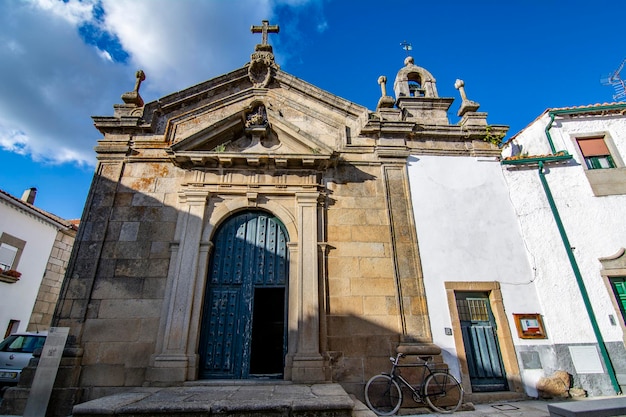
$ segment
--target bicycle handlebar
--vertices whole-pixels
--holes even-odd
[[[404,357],[408,355],[404,353],[398,353],[396,357],[389,357],[389,359],[395,366],[399,366],[399,360]],[[434,359],[432,355],[415,355],[420,359],[424,361],[424,364],[427,364],[430,360]],[[423,365],[421,364],[412,364],[415,365]]]

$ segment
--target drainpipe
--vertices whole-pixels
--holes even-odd
[[[544,161],[541,160],[537,162],[539,167],[538,171],[541,182],[549,204],[572,268],[589,317],[606,367],[614,389],[617,395],[622,393],[612,364],[601,333],[583,280],[565,230],[544,173]],[[554,151],[552,141],[550,143]]]
[[[551,149],[552,155],[556,154],[556,150],[549,131],[551,128],[557,113],[555,111],[551,111],[549,112],[550,120],[545,129],[546,136]]]

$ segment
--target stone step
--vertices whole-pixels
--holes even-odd
[[[134,416],[139,415],[143,417],[172,415],[197,416],[285,416],[352,417],[355,403],[339,384],[320,384],[306,385],[287,383],[251,383],[243,384],[231,381],[214,381],[210,384],[192,384],[179,387],[158,388],[148,387],[137,387],[121,393],[96,399],[74,406],[72,417],[121,416]],[[358,414],[364,417],[369,414]]]

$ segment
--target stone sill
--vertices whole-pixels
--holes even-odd
[[[599,169],[585,169],[585,174],[589,182],[595,196],[601,196],[622,195],[626,194],[626,167],[617,167],[619,168]]]
[[[20,279],[18,278],[3,274],[0,273],[0,282],[13,283],[17,282]]]

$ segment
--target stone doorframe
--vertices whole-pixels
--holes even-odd
[[[521,375],[513,341],[505,311],[499,282],[444,282],[445,286],[453,330],[456,351],[460,366],[461,374],[461,383],[466,394],[472,394],[469,372],[456,300],[455,292],[477,292],[488,293],[489,302],[497,327],[497,336],[508,383],[509,391],[522,393],[524,389],[521,380]]]
[[[211,240],[217,226],[235,212],[250,209],[263,209],[275,215],[283,224],[288,232],[290,241],[287,246],[289,251],[288,306],[287,321],[288,331],[285,379],[303,383],[325,381],[325,364],[320,351],[320,325],[318,257],[318,232],[319,228],[318,203],[321,194],[316,190],[295,192],[287,200],[283,193],[278,201],[273,201],[270,193],[260,198],[257,193],[247,193],[244,197],[240,193],[211,192],[208,187],[188,186],[179,191],[179,209],[174,242],[171,246],[171,258],[155,352],[145,378],[153,385],[170,385],[190,380],[196,380],[198,375],[198,347],[203,304],[210,256],[213,245]],[[294,207],[296,211],[291,211],[286,207]]]
[[[602,266],[600,273],[602,277],[605,286],[609,294],[612,304],[617,316],[616,320],[622,329],[623,339],[624,343],[626,343],[626,328],[619,304],[619,300],[616,299],[610,280],[615,277],[626,277],[626,249],[622,247],[614,254],[607,257],[603,257],[598,259]]]

